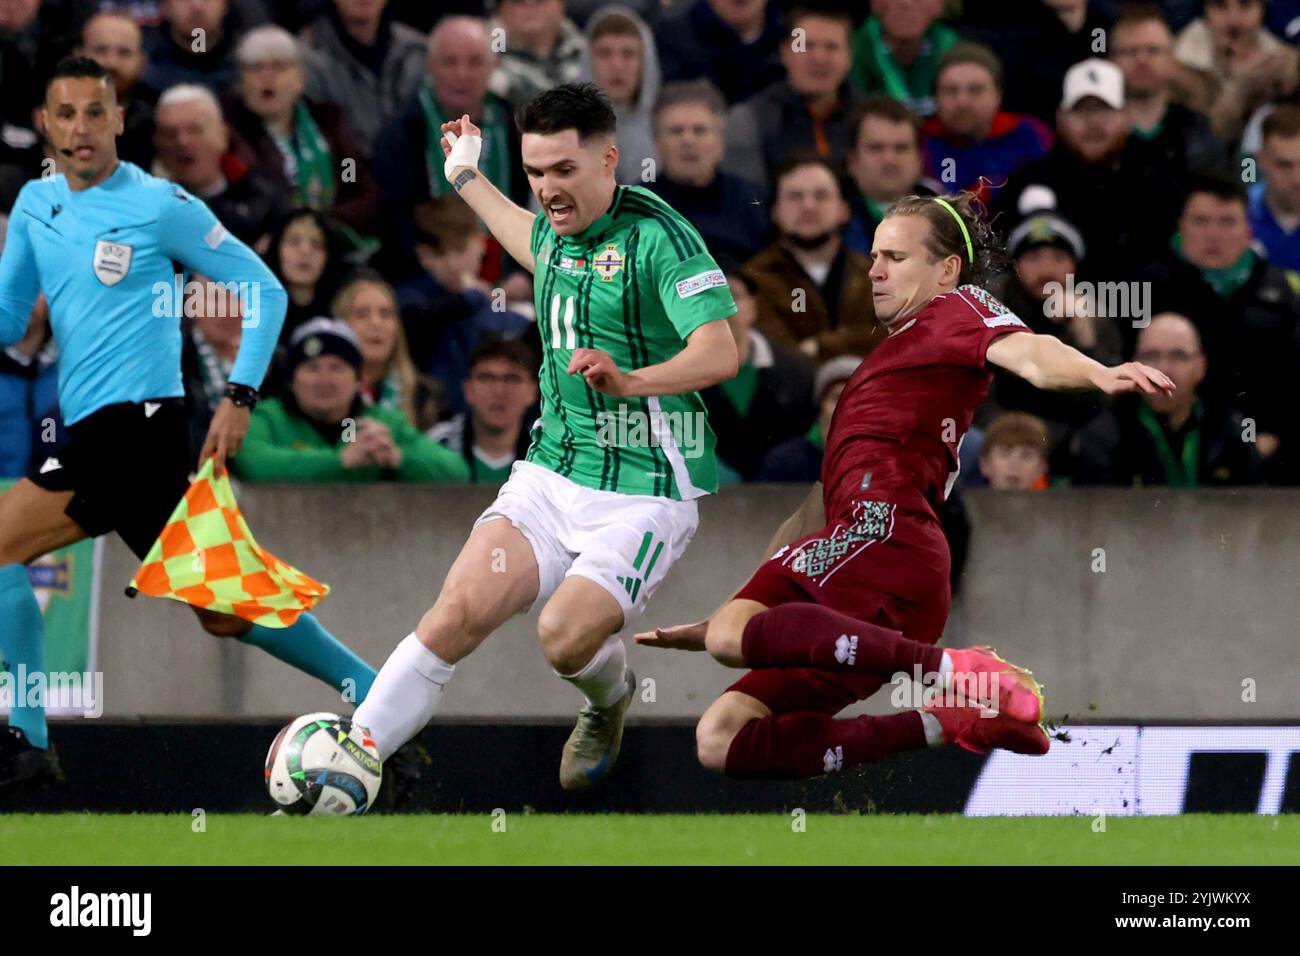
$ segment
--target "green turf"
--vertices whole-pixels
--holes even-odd
[[[976,819],[957,816],[807,816],[804,832],[795,832],[793,817],[778,815],[578,815],[562,816],[510,813],[502,833],[489,815],[378,816],[353,819],[274,818],[244,815],[207,815],[204,832],[195,832],[195,819],[186,815],[0,815],[0,864],[643,864],[923,864],[1295,865],[1300,859],[1300,820],[1293,817],[1211,816],[1106,819],[1104,832],[1095,832],[1093,817]]]

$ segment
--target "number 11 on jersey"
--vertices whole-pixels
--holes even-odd
[[[577,347],[577,338],[574,324],[575,300],[573,296],[565,298],[556,293],[552,298],[550,314],[550,322],[552,334],[553,348],[573,350]],[[563,322],[564,326],[563,344],[561,340],[561,302],[564,298]]]

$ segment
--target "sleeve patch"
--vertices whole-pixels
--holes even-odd
[[[727,286],[727,281],[721,270],[713,269],[676,282],[676,291],[681,299],[685,299],[714,287]]]
[[[986,326],[990,328],[995,328],[1005,326],[1013,326],[1028,327],[1015,314],[1008,312],[1005,315],[985,317],[983,321]]]
[[[227,237],[228,233],[225,227],[218,221],[208,232],[204,237],[204,241],[207,246],[212,249],[216,249]]]

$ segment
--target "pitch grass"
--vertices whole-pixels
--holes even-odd
[[[966,818],[961,816],[809,815],[798,833],[793,815],[552,815],[509,813],[502,820],[485,814],[385,816],[323,819],[207,814],[203,832],[195,832],[196,818],[186,815],[49,814],[0,816],[0,865],[411,864],[417,865],[588,864],[641,865],[676,864],[786,864],[1293,865],[1300,860],[1300,818],[1217,815],[1107,819],[1102,833],[1092,817],[1022,818]]]

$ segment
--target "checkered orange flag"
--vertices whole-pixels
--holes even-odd
[[[237,504],[225,469],[214,476],[215,457],[207,459],[127,588],[127,593],[169,598],[209,610],[235,615],[251,622],[273,628],[287,628],[329,592],[329,587],[271,555],[257,544]]]

